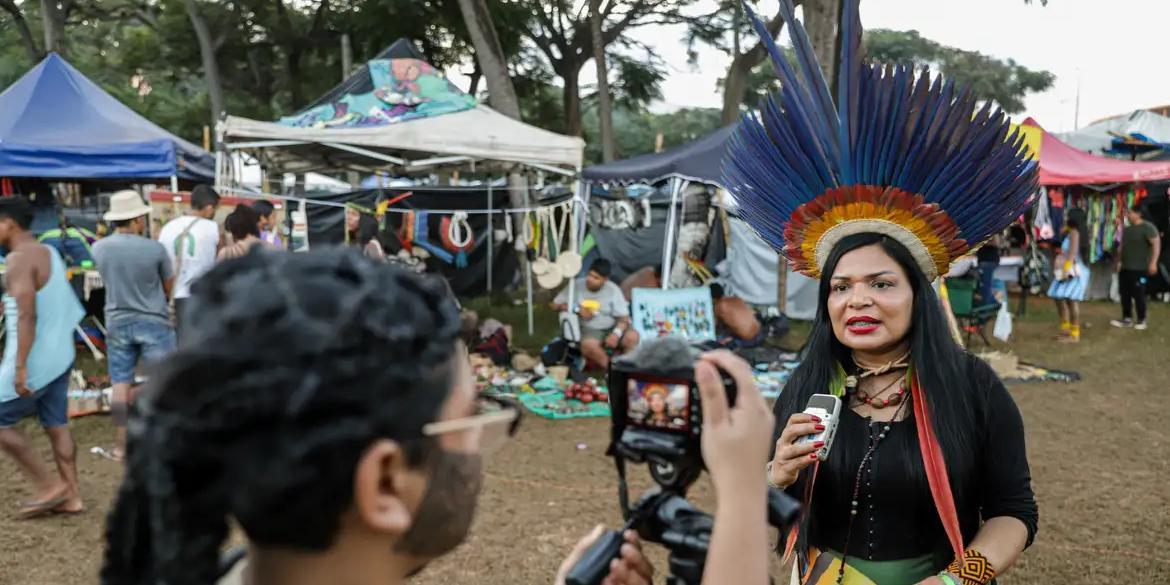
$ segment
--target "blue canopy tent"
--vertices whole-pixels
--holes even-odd
[[[65,179],[154,179],[177,178],[210,182],[214,175],[214,159],[208,152],[167,132],[120,102],[54,53],[48,56],[0,95],[0,177],[31,177]]]

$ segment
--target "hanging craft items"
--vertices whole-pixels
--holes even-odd
[[[475,239],[468,220],[468,214],[464,212],[457,212],[450,216],[444,216],[441,221],[441,237],[444,247],[455,255],[455,265],[460,268],[468,266],[467,254],[477,246]]]
[[[455,264],[455,256],[441,247],[435,245],[429,241],[428,237],[429,227],[428,223],[429,217],[429,213],[425,211],[418,211],[415,216],[414,229],[414,243],[421,248],[427,251],[433,256],[449,264]]]
[[[578,240],[577,235],[577,221],[573,214],[573,203],[569,202],[562,210],[563,215],[569,218],[571,223],[567,240],[556,260],[557,265],[563,277],[567,279],[573,279],[579,274],[582,268],[582,259],[577,249]]]
[[[562,213],[559,225],[555,222],[555,211],[550,208],[547,212],[549,223],[549,229],[546,238],[548,244],[545,252],[549,254],[550,264],[546,272],[538,276],[538,283],[542,288],[549,289],[557,288],[564,281],[564,276],[558,262],[562,239],[567,225],[568,215]]]
[[[531,263],[531,269],[534,275],[538,277],[544,275],[551,269],[552,265],[548,258],[548,253],[549,225],[545,223],[544,210],[536,210],[533,215],[534,237],[532,248],[536,255],[534,259]]]

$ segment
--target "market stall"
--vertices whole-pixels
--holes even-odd
[[[613,254],[622,268],[634,270],[623,258],[638,258],[642,266],[654,263],[646,260],[656,255],[661,262],[663,275],[670,275],[677,258],[679,241],[686,238],[687,208],[693,197],[711,197],[711,204],[726,212],[710,228],[708,248],[718,249],[703,259],[710,265],[725,261],[722,277],[730,293],[756,305],[778,306],[778,255],[743,222],[736,217],[734,200],[722,188],[722,164],[727,142],[735,127],[729,125],[686,144],[665,151],[589,167],[582,172],[582,179],[596,185],[621,186],[637,184],[664,185],[663,189],[654,190],[632,201],[623,195],[612,197],[594,195],[591,199],[591,231],[602,254]],[[786,276],[785,314],[792,318],[811,319],[815,312],[815,283],[802,275],[790,272]],[[626,213],[608,210],[623,207],[631,210]],[[663,278],[664,286],[669,286],[669,278]]]

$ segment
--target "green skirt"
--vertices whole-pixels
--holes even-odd
[[[937,573],[946,566],[948,560],[929,554],[914,558],[886,561],[870,561],[851,556],[846,559],[844,576],[841,585],[913,585]],[[813,548],[809,553],[812,560],[811,570],[800,583],[804,585],[835,585],[841,570],[841,553],[830,550],[823,553]]]

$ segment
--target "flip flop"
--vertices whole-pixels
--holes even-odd
[[[16,517],[21,520],[26,520],[38,518],[49,515],[54,513],[55,508],[65,503],[69,499],[65,496],[60,496],[47,500],[32,503],[28,505],[22,506],[20,511]]]

